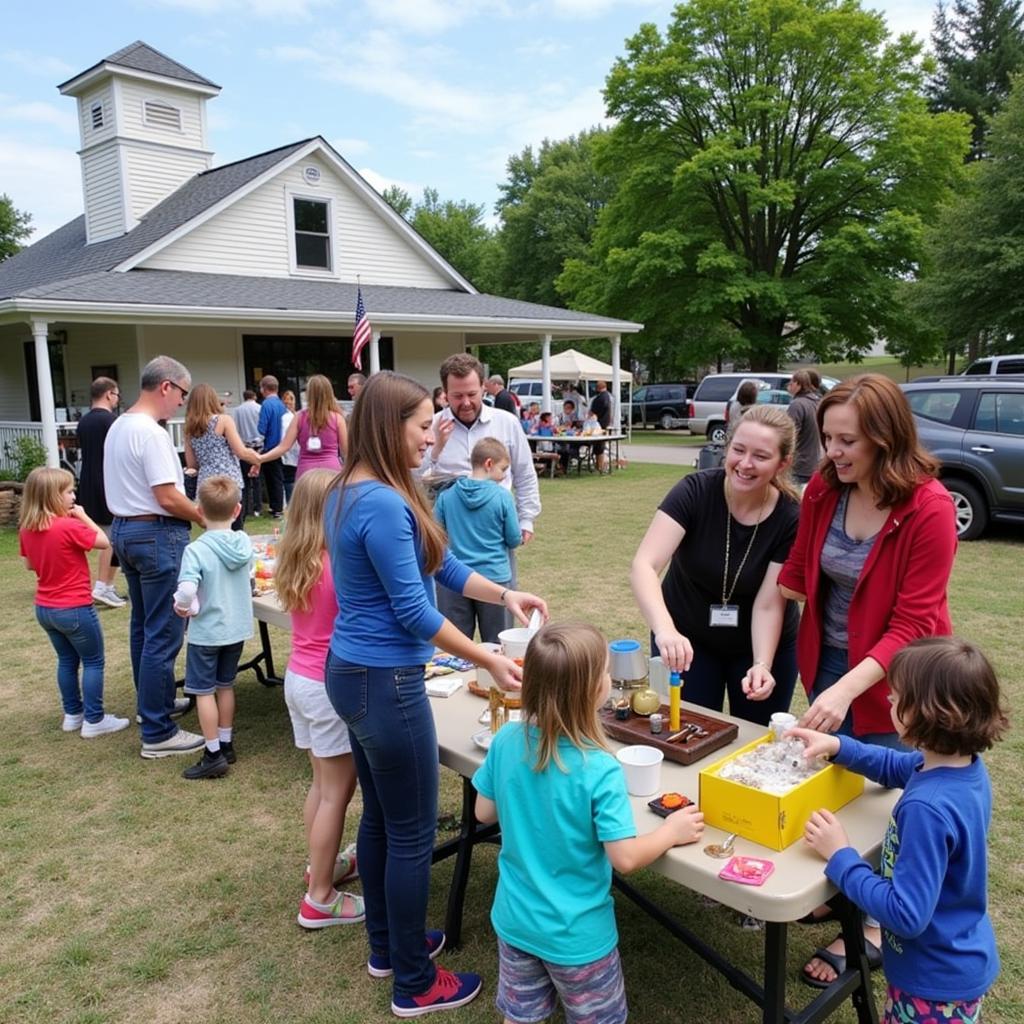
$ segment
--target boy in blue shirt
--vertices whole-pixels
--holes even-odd
[[[522,536],[513,496],[501,484],[510,464],[510,455],[505,445],[495,438],[487,437],[477,442],[471,453],[471,476],[457,481],[438,495],[434,507],[435,516],[448,533],[450,550],[463,564],[503,587],[512,589],[512,570],[508,551],[521,543]],[[437,591],[438,609],[467,636],[472,639],[478,624],[481,641],[497,643],[499,633],[509,625],[506,609],[502,606],[476,601],[442,587]]]
[[[177,615],[192,618],[189,630],[184,693],[195,696],[200,725],[206,744],[201,760],[182,774],[188,780],[222,777],[236,758],[233,743],[233,723],[235,708],[234,682],[244,642],[253,636],[250,583],[251,541],[246,533],[230,529],[240,510],[240,491],[233,479],[220,475],[208,478],[199,488],[197,500],[207,525],[206,532],[184,549],[174,602]]]

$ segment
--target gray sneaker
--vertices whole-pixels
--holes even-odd
[[[145,759],[156,759],[176,755],[190,753],[204,746],[205,742],[202,735],[193,733],[180,728],[176,733],[167,739],[156,743],[143,743],[140,752],[141,757]]]
[[[170,718],[175,719],[180,718],[190,710],[192,702],[188,697],[175,698],[173,710],[170,713]],[[142,725],[142,715],[137,713],[135,717],[136,724]]]

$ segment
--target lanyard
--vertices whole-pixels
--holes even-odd
[[[730,542],[732,515],[726,491],[727,520],[726,524],[725,555],[722,586],[722,606],[727,605],[735,590],[740,575],[752,549],[768,498],[767,489],[748,544],[734,576],[731,587],[728,587],[728,579],[730,555]]]

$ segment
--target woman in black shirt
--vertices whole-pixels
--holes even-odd
[[[783,407],[756,404],[732,425],[723,467],[689,474],[673,487],[660,506],[634,558],[630,577],[634,595],[652,632],[652,646],[669,669],[685,673],[683,696],[687,701],[721,712],[728,691],[730,714],[765,725],[773,712],[788,710],[796,678],[795,640],[799,616],[795,605],[782,599],[776,583],[795,536],[799,504],[789,473],[795,442],[795,427]]]

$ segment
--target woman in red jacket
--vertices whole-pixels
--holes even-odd
[[[957,543],[954,510],[949,494],[937,480],[938,462],[920,445],[910,407],[897,385],[882,375],[864,374],[842,382],[821,400],[816,413],[826,458],[805,491],[797,537],[778,579],[784,596],[805,602],[797,640],[798,667],[811,705],[799,724],[820,731],[854,735],[864,742],[901,747],[890,717],[886,672],[895,653],[917,637],[952,634],[946,591]],[[824,987],[846,966],[841,938],[825,950],[819,950],[804,970],[805,981]],[[865,932],[871,962],[878,958],[879,931],[869,927]]]

